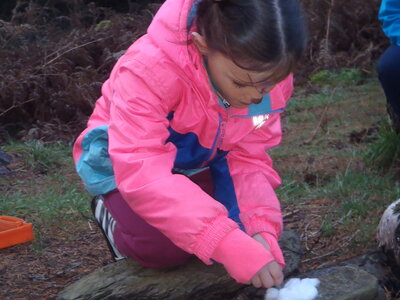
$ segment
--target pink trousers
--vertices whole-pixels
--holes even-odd
[[[178,247],[170,241],[167,237],[154,227],[150,225],[135,213],[131,209],[118,191],[112,191],[104,196],[106,207],[116,222],[114,233],[114,240],[119,251],[130,258],[144,266],[152,268],[167,268],[183,264],[189,259],[191,255]],[[213,187],[209,171],[204,171],[189,178],[202,188],[202,189],[211,195],[213,194]]]

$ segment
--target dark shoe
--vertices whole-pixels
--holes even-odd
[[[97,224],[100,228],[107,242],[110,251],[112,255],[114,260],[117,261],[127,257],[119,252],[115,244],[113,234],[115,227],[115,221],[110,214],[104,204],[104,199],[101,195],[99,196],[95,196],[92,200],[91,205],[91,209],[94,216]]]

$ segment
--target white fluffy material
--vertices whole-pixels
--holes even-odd
[[[380,247],[384,246],[386,250],[395,250],[399,251],[399,248],[395,239],[396,233],[395,234],[396,229],[399,224],[399,213],[398,208],[400,204],[400,198],[388,206],[382,216],[378,227],[377,234],[377,240]]]
[[[318,296],[318,292],[317,287],[320,281],[315,278],[306,278],[302,279],[296,278],[292,278],[286,282],[283,288],[279,289],[273,288],[268,289],[265,296],[265,300],[313,300]]]

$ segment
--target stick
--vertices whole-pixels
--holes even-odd
[[[335,253],[340,249],[344,247],[342,246],[327,253],[322,255],[310,258],[302,261],[302,263],[306,263],[311,261],[323,258],[331,255]]]
[[[298,213],[300,210],[298,209],[296,210],[295,210],[291,212],[287,213],[283,215],[283,218],[286,218]]]
[[[318,256],[307,259],[302,261],[302,263],[304,263],[319,259],[324,258],[331,255],[336,253],[338,250],[343,248],[349,245],[351,241],[354,237],[359,231],[358,229],[353,235],[349,237],[348,242],[343,245],[325,254]]]
[[[30,99],[26,101],[17,105],[14,105],[5,110],[0,113],[0,117],[4,115],[10,111],[11,110],[15,108],[21,107],[22,105],[26,104],[35,100],[36,99]]]
[[[85,43],[74,47],[63,52],[54,58],[43,65],[42,68],[43,68],[52,63],[56,60],[63,56],[64,55],[70,52],[79,48],[84,47],[90,44],[95,43],[102,40],[109,38],[110,36],[108,37],[100,38],[96,40]]]
[[[327,104],[325,106],[324,110],[316,127],[312,135],[308,140],[304,142],[305,145],[309,144],[313,141],[317,134],[319,129],[321,126],[326,114],[328,109],[328,105],[331,104],[334,93],[335,95],[336,88],[336,86],[331,93]]]

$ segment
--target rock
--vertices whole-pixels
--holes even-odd
[[[3,175],[8,175],[12,173],[9,169],[3,166],[0,166],[0,176]]]
[[[166,299],[199,299],[203,300],[214,299],[233,299],[246,286],[237,283],[228,275],[222,265],[218,264],[207,266],[195,257],[190,262],[182,266],[170,269],[160,270],[145,268],[128,259],[116,262],[99,269],[70,285],[58,294],[57,300],[113,299],[155,299],[159,300]],[[300,238],[292,231],[285,231],[282,235],[280,243],[284,253],[287,265],[285,274],[291,274],[298,270],[300,259]],[[242,293],[242,298],[246,300],[246,295]]]
[[[12,157],[6,153],[0,150],[0,176],[3,175],[8,175],[12,173],[6,166],[11,163],[12,159]]]
[[[12,159],[12,157],[6,153],[0,150],[0,166],[5,166],[11,163]]]
[[[376,249],[360,256],[353,258],[338,264],[338,266],[355,265],[369,273],[374,276],[379,280],[383,280],[389,277],[393,276],[390,269],[385,264],[386,257],[384,253],[380,250]]]
[[[222,266],[218,264],[207,266],[197,259],[194,259],[183,266],[177,268],[165,270],[157,270],[142,267],[131,260],[125,259],[99,269],[69,286],[57,296],[57,300],[112,299],[206,299],[228,299],[242,287],[231,279]]]
[[[321,281],[318,287],[318,297],[314,300],[385,300],[385,296],[383,290],[379,287],[377,278],[355,265],[348,265],[344,266],[338,266],[322,269],[292,277],[307,278],[317,278]],[[232,300],[263,300],[266,293],[266,289],[256,289],[250,286],[246,288],[237,296]],[[286,277],[286,281],[291,278],[290,277]]]
[[[291,276],[293,274],[297,272],[300,265],[301,257],[302,253],[300,237],[292,230],[287,230],[282,233],[279,243],[282,250],[285,258],[286,266],[284,272],[285,277]]]
[[[400,283],[397,276],[400,274],[396,268],[397,265],[393,264],[394,260],[392,260],[380,249],[376,249],[365,254],[351,259],[347,261],[341,263],[338,265],[350,265],[348,264],[356,265],[360,268],[366,271],[377,278],[380,286],[379,291],[380,294],[378,299],[385,299],[385,289],[387,293],[392,293],[393,298],[397,298],[400,290]]]
[[[112,54],[112,56],[115,60],[115,61],[117,60],[124,55],[126,51],[124,50],[122,50],[118,52]]]
[[[317,278],[321,281],[318,287],[318,296],[315,300],[378,300],[380,296],[379,291],[378,279],[372,275],[355,265],[349,265],[345,266],[339,266],[315,271],[302,275],[301,277]]]

